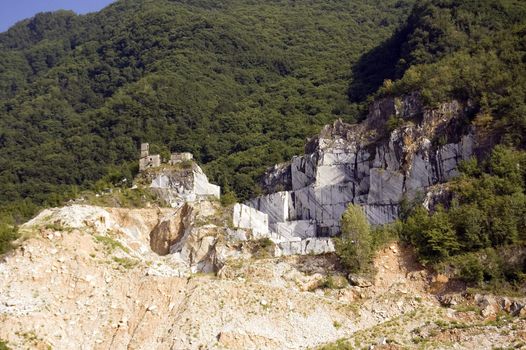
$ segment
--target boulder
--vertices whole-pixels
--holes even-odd
[[[481,309],[481,315],[485,317],[489,317],[497,314],[500,310],[500,306],[498,302],[494,296],[488,295],[481,295],[477,294],[476,296],[475,294],[475,301],[477,304]]]
[[[438,299],[441,305],[447,307],[458,305],[465,301],[461,294],[457,293],[449,293],[451,294],[446,294],[438,296]]]
[[[371,287],[373,284],[370,279],[367,278],[363,276],[355,274],[349,274],[348,277],[349,283],[353,286],[359,287],[362,288]]]
[[[526,316],[526,309],[525,304],[517,301],[513,301],[512,303],[511,301],[509,308],[509,312],[514,316]]]

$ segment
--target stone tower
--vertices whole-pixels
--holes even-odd
[[[141,146],[140,154],[139,167],[139,171],[143,171],[149,168],[158,167],[161,165],[161,160],[160,155],[150,155],[149,152],[149,144],[147,143],[142,143]]]

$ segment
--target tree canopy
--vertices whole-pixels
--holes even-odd
[[[139,143],[146,142],[163,152],[191,151],[214,182],[243,199],[258,193],[257,179],[267,167],[301,153],[305,138],[314,135],[325,124],[339,117],[352,122],[361,107],[348,101],[346,90],[352,75],[352,66],[361,55],[390,36],[410,12],[413,0],[293,1],[269,1],[233,0],[211,1],[128,0],[117,2],[97,13],[82,16],[66,11],[39,14],[16,25],[0,36],[0,206],[20,209],[16,217],[25,217],[24,208],[58,204],[81,189],[90,188],[100,179],[130,178],[136,170]]]

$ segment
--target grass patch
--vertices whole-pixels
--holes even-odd
[[[120,249],[125,252],[129,254],[129,249],[123,246],[121,243],[114,239],[108,236],[102,236],[98,235],[94,237],[96,241],[103,244],[105,248],[108,253],[111,253],[117,249]]]
[[[12,349],[8,346],[8,342],[4,340],[0,339],[0,350],[10,350]]]
[[[126,269],[131,269],[138,265],[139,262],[137,260],[129,258],[125,258],[113,257],[113,261],[117,263],[120,266]]]
[[[463,304],[456,306],[454,309],[459,312],[473,312],[477,313],[477,314],[481,312],[481,308],[475,305],[472,305]]]
[[[110,188],[102,192],[96,193],[92,191],[85,191],[78,197],[84,199],[79,202],[84,204],[86,203],[97,206],[106,207],[137,208],[143,208],[147,206],[147,204],[154,204],[161,207],[170,206],[161,199],[149,188],[144,187],[132,188]]]
[[[318,350],[354,350],[355,348],[351,343],[346,340],[341,339],[333,343],[324,345],[318,348]]]
[[[48,223],[43,227],[47,230],[58,231],[68,231],[69,229],[65,227],[62,223],[58,222],[54,222],[52,223]]]

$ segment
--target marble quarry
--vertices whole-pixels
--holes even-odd
[[[268,215],[271,229],[280,234],[301,238],[330,237],[339,234],[341,215],[350,203],[362,205],[371,224],[376,225],[390,223],[398,218],[401,202],[404,197],[413,198],[420,194],[425,195],[432,186],[449,180],[458,174],[458,165],[460,161],[469,159],[474,153],[475,139],[471,130],[460,130],[458,121],[464,117],[466,108],[456,101],[445,103],[434,109],[424,108],[417,93],[400,98],[384,98],[372,104],[367,118],[360,124],[352,125],[337,121],[323,129],[320,135],[306,143],[306,155],[294,157],[289,163],[278,165],[270,169],[261,181],[268,194],[249,200],[246,204]],[[401,120],[403,126],[387,131],[387,120],[394,117]]]
[[[359,124],[347,124],[339,120],[324,127],[319,135],[306,143],[304,156],[294,156],[290,162],[277,165],[268,170],[260,183],[267,194],[249,200],[243,204],[235,204],[232,211],[233,227],[248,232],[251,239],[270,238],[275,244],[275,255],[318,254],[335,251],[331,237],[340,234],[340,218],[350,203],[362,206],[371,225],[379,225],[396,221],[400,212],[400,204],[403,199],[426,198],[426,203],[433,203],[437,186],[457,176],[459,161],[470,159],[476,152],[476,140],[474,131],[463,124],[468,108],[456,101],[444,103],[433,109],[424,107],[418,94],[414,93],[400,98],[389,97],[375,101],[370,107],[368,117]],[[220,187],[210,183],[200,167],[192,161],[190,168],[185,162],[193,160],[191,154],[174,154],[170,160],[171,167],[163,168],[156,172],[147,169],[152,186],[167,202],[176,207],[185,202],[220,197]],[[391,118],[399,119],[398,127],[389,130],[387,121]],[[141,159],[149,155],[145,146]]]

